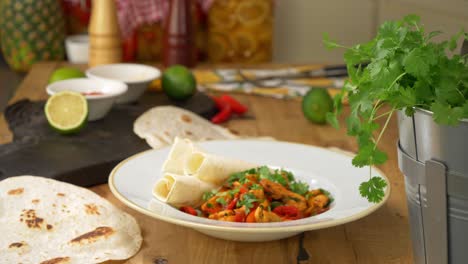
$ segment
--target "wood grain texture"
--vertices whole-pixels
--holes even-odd
[[[301,242],[300,236],[278,241],[261,243],[246,243],[226,241],[209,237],[188,228],[178,226],[150,218],[126,207],[112,195],[107,185],[96,186],[91,189],[117,206],[135,217],[142,228],[144,243],[138,254],[128,260],[106,262],[107,264],[188,263],[254,263],[258,264],[283,263],[314,263],[347,264],[362,263],[366,264],[393,263],[398,264],[413,263],[408,224],[408,217],[403,177],[398,168],[396,152],[397,132],[396,118],[392,118],[388,131],[382,140],[382,149],[389,154],[389,161],[380,167],[390,180],[392,192],[388,201],[384,206],[369,216],[348,224],[316,231],[305,232]],[[337,130],[331,127],[311,124],[303,117],[299,101],[267,98],[236,94],[235,97],[250,107],[247,117],[230,120],[225,126],[243,135],[254,136],[271,136],[279,140],[296,142],[327,147],[336,147],[349,151],[357,151],[356,142],[346,134],[344,128]],[[27,97],[34,100],[47,98],[44,90],[49,76],[56,67],[67,65],[63,63],[41,63],[35,65],[20,87],[10,103]],[[11,141],[11,136],[2,114],[0,117],[0,144]],[[308,258],[298,260],[297,256],[301,247]],[[77,66],[83,70],[85,66]]]

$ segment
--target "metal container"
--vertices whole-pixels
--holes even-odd
[[[400,140],[398,146],[398,152],[399,166],[405,177],[409,216],[415,263],[422,264],[468,263],[468,247],[466,243],[468,239],[468,119],[462,120],[458,126],[454,127],[439,125],[434,122],[431,111],[416,109],[414,116],[408,117],[403,112],[398,113]]]

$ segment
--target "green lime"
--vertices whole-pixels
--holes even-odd
[[[183,66],[178,65],[174,65],[165,70],[162,76],[162,88],[169,98],[176,100],[184,100],[189,98],[195,94],[196,90],[196,81],[193,75],[190,70]]]
[[[320,124],[324,124],[326,121],[326,113],[333,111],[333,101],[326,89],[320,88],[311,88],[304,97],[302,103],[302,109],[304,114],[307,119],[314,123]]]
[[[78,132],[84,127],[87,121],[88,111],[88,105],[85,97],[80,93],[69,91],[62,91],[51,96],[47,101],[45,107],[45,114],[50,126],[60,133],[63,134],[69,134]]]
[[[58,69],[53,72],[49,79],[49,84],[57,81],[75,78],[81,78],[86,77],[84,73],[80,70],[75,68],[65,67],[63,67]]]

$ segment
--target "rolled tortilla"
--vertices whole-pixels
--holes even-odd
[[[184,174],[194,176],[202,181],[216,185],[220,185],[227,180],[232,173],[239,172],[253,168],[258,166],[254,164],[240,160],[229,158],[206,153],[199,151],[195,151],[190,154],[186,160],[184,168]]]
[[[217,186],[202,181],[196,177],[179,175],[170,173],[165,173],[162,178],[157,181],[153,190],[153,194],[157,199],[161,201],[177,207],[180,206],[199,206],[202,202],[202,196],[204,192],[214,190]]]
[[[175,174],[184,175],[184,165],[189,155],[193,152],[194,146],[192,142],[188,139],[183,139],[176,137],[173,144],[168,156],[162,167],[162,172],[165,172]]]

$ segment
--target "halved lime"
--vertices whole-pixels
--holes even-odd
[[[314,123],[321,124],[326,123],[326,116],[327,112],[333,111],[333,101],[327,90],[323,88],[311,88],[308,92],[304,97],[302,103],[302,109],[304,114],[307,119]]]
[[[50,126],[60,133],[63,134],[67,134],[76,133],[84,127],[87,121],[88,111],[88,105],[85,97],[79,93],[70,91],[62,91],[51,96],[47,101],[45,107],[45,114]]]

